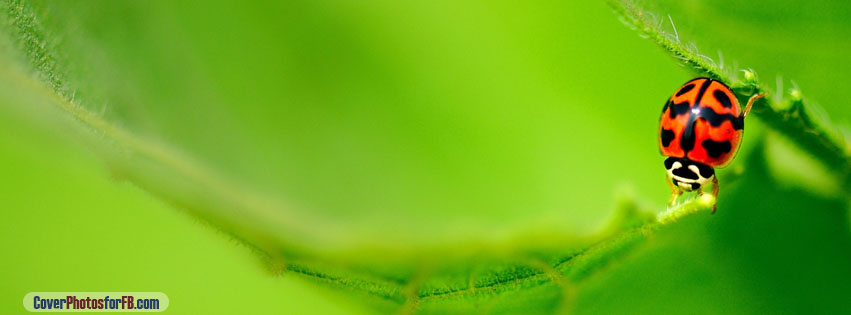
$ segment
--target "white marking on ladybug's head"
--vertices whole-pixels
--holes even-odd
[[[665,162],[666,169],[668,176],[676,186],[686,191],[691,191],[698,190],[707,183],[713,180],[714,176],[714,170],[708,166],[682,158],[676,158],[670,157]]]

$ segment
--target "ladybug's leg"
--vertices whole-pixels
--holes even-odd
[[[669,200],[668,205],[673,205],[676,200],[682,193],[682,192],[678,187],[674,185],[670,177],[667,181],[669,186],[672,190],[672,198]]]
[[[712,192],[714,199],[714,201],[712,213],[713,215],[716,211],[717,203],[717,199],[719,191],[719,184],[717,178],[718,177],[713,177],[713,185]]]
[[[766,93],[760,93],[762,94],[757,94],[750,97],[746,105],[743,113],[743,117],[746,117],[750,111],[753,104],[757,99],[761,98],[766,96]]]

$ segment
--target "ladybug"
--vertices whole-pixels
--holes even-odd
[[[731,89],[722,82],[707,78],[696,78],[686,83],[671,96],[663,107],[658,131],[659,146],[662,154],[668,158],[664,162],[667,173],[668,183],[672,190],[671,205],[685,191],[697,191],[699,195],[703,194],[702,188],[711,181],[713,198],[718,196],[719,187],[714,168],[724,168],[735,158],[743,137],[744,121],[756,99],[765,96],[761,94],[752,96],[743,110]]]

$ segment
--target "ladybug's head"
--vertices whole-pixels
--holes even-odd
[[[686,191],[692,191],[697,190],[707,183],[713,180],[715,175],[713,168],[704,164],[692,161],[685,158],[668,157],[664,162],[668,175],[674,185]]]

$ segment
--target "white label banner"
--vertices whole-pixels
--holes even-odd
[[[169,299],[163,292],[30,292],[24,298],[23,303],[26,310],[32,312],[160,312],[168,309]]]

